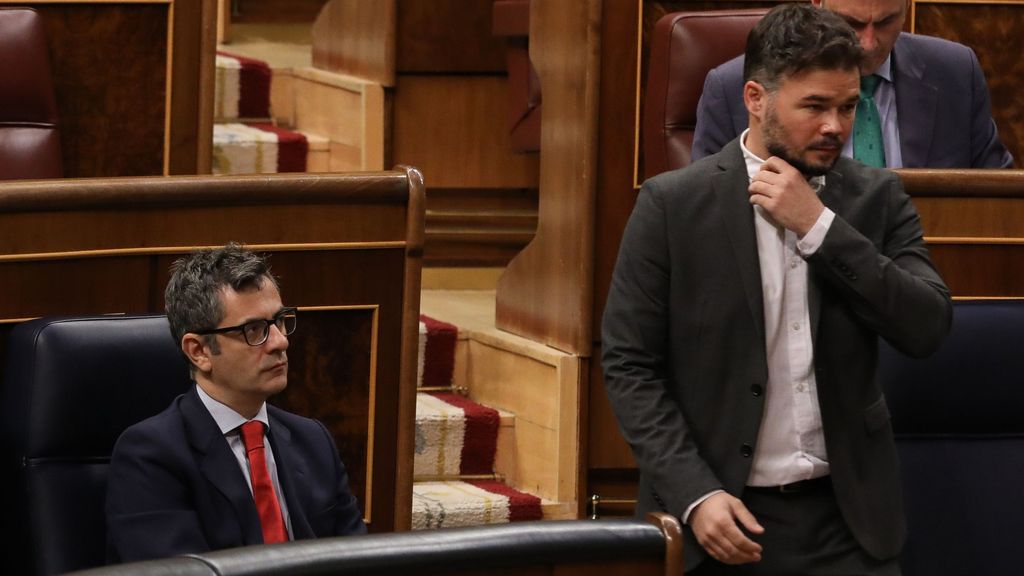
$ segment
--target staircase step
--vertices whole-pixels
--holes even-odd
[[[452,393],[435,392],[417,394],[415,457],[414,455],[414,477],[457,477],[461,475],[493,474],[498,431],[502,418],[498,411],[474,402],[460,395]]]
[[[426,315],[421,315],[419,326],[419,347],[418,386],[422,388],[439,389],[451,387],[452,383],[455,360],[455,349],[458,336],[458,329],[455,325],[435,319]]]
[[[249,121],[267,121],[271,118],[270,105],[270,93],[272,73],[270,66],[263,61],[219,50],[216,54],[216,70],[214,116],[216,122]]]
[[[213,174],[242,174],[288,172],[306,172],[309,143],[305,135],[299,132],[277,127],[267,123],[220,123],[214,125]]]
[[[416,530],[505,523],[528,520],[539,520],[544,516],[541,498],[511,488],[498,481],[447,481],[443,482],[414,482],[413,495],[412,528]]]

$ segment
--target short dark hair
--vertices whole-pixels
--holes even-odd
[[[172,275],[165,289],[165,308],[173,337],[178,344],[186,333],[216,328],[223,319],[224,313],[220,292],[226,287],[239,291],[262,288],[267,281],[276,287],[277,283],[265,258],[236,243],[232,242],[223,247],[212,249],[202,249],[176,261],[171,268]],[[212,347],[216,347],[213,335],[207,337]]]
[[[859,68],[864,54],[854,30],[842,17],[829,10],[817,8],[805,3],[788,3],[775,6],[763,17],[748,35],[744,63],[744,81],[756,81],[770,91],[774,91],[784,77],[808,70],[846,70]]]

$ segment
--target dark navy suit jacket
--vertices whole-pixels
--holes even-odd
[[[114,447],[109,473],[107,501],[108,561],[127,562],[263,543],[259,519],[250,490],[237,461],[222,433],[192,387],[161,413],[125,430]],[[367,532],[358,503],[349,490],[347,475],[330,434],[320,422],[289,413],[268,404],[269,436],[295,540]]]
[[[905,168],[1012,168],[1013,158],[999,139],[995,123],[991,115],[990,97],[984,75],[974,51],[964,45],[933,37],[901,33],[892,51],[893,82],[896,90],[896,104],[902,160]],[[719,151],[748,127],[748,114],[742,98],[744,57],[740,56],[710,71],[698,107],[692,154],[692,162]]]

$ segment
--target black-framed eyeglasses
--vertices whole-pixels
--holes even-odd
[[[252,320],[242,324],[234,326],[196,331],[192,333],[200,335],[220,334],[237,331],[241,332],[247,344],[251,346],[259,346],[265,343],[268,339],[271,325],[276,326],[281,333],[287,336],[293,334],[297,326],[297,308],[284,308],[271,319],[262,319]]]

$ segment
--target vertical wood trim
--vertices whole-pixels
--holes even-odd
[[[585,0],[570,2],[532,2],[530,17],[530,55],[544,88],[544,117],[558,122],[541,122],[539,220],[537,233],[533,241],[514,258],[499,281],[496,294],[496,321],[499,328],[580,356],[590,356],[592,342],[593,260],[596,178],[601,32],[601,0]]]
[[[417,169],[409,167],[398,167],[406,173],[409,184],[406,241],[406,260],[403,292],[404,311],[402,319],[402,339],[401,362],[399,379],[398,424],[396,446],[394,531],[411,530],[413,467],[415,448],[415,423],[419,325],[422,259],[425,234],[425,187],[422,175]]]
[[[203,31],[200,38],[199,91],[196,97],[198,98],[197,157],[195,174],[206,175],[212,173],[213,133],[214,120],[213,116],[216,66],[215,57],[217,42],[217,0],[203,0],[200,26]]]
[[[172,117],[173,72],[174,60],[174,49],[175,43],[174,28],[175,1],[168,4],[166,25],[167,31],[167,42],[165,68],[165,109],[162,175],[170,175],[170,168]]]

